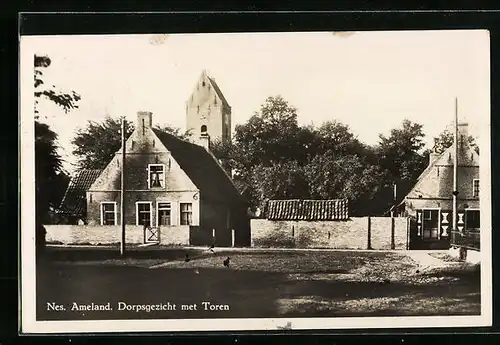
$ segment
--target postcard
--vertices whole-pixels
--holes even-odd
[[[492,322],[490,111],[490,75],[489,32],[484,30],[440,30],[432,31],[392,31],[99,35],[20,35],[20,250],[20,332],[28,334],[146,332],[385,329],[489,326]]]

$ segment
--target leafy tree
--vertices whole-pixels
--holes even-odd
[[[380,190],[380,182],[384,176],[384,172],[380,167],[368,164],[360,156],[353,154],[336,154],[333,150],[324,154],[318,155],[305,167],[305,174],[308,180],[311,198],[316,199],[348,199],[350,204],[349,209],[353,215],[363,215],[374,210],[372,201],[375,196]]]
[[[88,169],[103,169],[112,159],[121,146],[121,129],[122,125],[120,119],[112,118],[108,116],[101,122],[89,121],[86,127],[82,129],[78,129],[75,136],[71,142],[76,147],[72,152],[77,158],[77,171]],[[128,138],[134,129],[133,123],[126,121],[125,136]]]
[[[50,210],[57,208],[61,200],[62,192],[66,187],[69,180],[67,175],[62,168],[62,159],[57,151],[57,134],[50,129],[48,125],[39,122],[39,111],[38,107],[40,99],[46,99],[61,107],[66,113],[78,107],[77,103],[80,99],[80,95],[73,91],[68,92],[56,91],[54,85],[46,89],[43,77],[43,69],[48,68],[51,64],[51,59],[47,56],[42,56],[34,55],[34,92],[35,102],[34,106],[35,128],[35,184],[36,214],[35,218],[36,228],[35,232],[36,246],[37,254],[45,248],[45,230],[42,224],[50,219]]]
[[[393,185],[396,183],[398,195],[405,195],[414,184],[421,173],[425,168],[428,162],[428,152],[423,150],[425,145],[423,140],[424,136],[421,125],[405,119],[400,128],[392,129],[390,135],[386,137],[382,135],[379,136],[380,140],[376,150],[380,167],[387,172],[384,181],[380,182],[383,188],[378,196],[379,203],[388,206],[393,204]]]
[[[82,97],[74,91],[64,92],[56,89],[55,85],[49,88],[44,88],[45,84],[43,80],[43,70],[51,65],[51,59],[47,56],[34,55],[34,84],[35,90],[34,94],[35,98],[35,119],[39,119],[39,109],[38,111],[39,98],[44,98],[49,100],[61,107],[64,111],[66,113],[73,109],[78,108],[78,102]]]
[[[408,120],[404,120],[401,128],[392,129],[390,136],[379,135],[380,140],[378,150],[379,158],[379,162],[382,167],[388,170],[396,181],[408,181],[413,180],[419,176],[425,166],[424,158],[420,152],[424,147],[422,125],[412,122]]]
[[[77,130],[76,134],[71,143],[75,146],[73,153],[78,159],[77,164],[77,171],[88,169],[103,169],[112,159],[121,146],[121,119],[113,118],[108,116],[101,122],[89,121],[86,127]],[[187,140],[189,136],[189,132],[182,133],[180,129],[167,125],[155,125],[155,128],[167,132],[180,138],[180,139]],[[125,136],[127,138],[133,133],[135,126],[131,121],[126,121]]]
[[[251,174],[251,181],[250,185],[252,186],[251,193],[253,195],[251,206],[261,206],[266,199],[280,199],[309,198],[309,189],[306,177],[302,167],[295,161],[287,161],[289,162],[278,163],[268,166],[258,165],[253,168]]]
[[[274,96],[266,99],[259,112],[255,113],[245,124],[236,126],[235,131],[235,144],[237,148],[234,153],[241,165],[240,170],[247,170],[256,165],[261,164],[268,166],[281,162],[295,159],[298,152],[301,152],[297,139],[300,131],[297,121],[297,110],[286,102],[281,96]]]
[[[153,127],[155,128],[162,131],[173,135],[182,140],[189,141],[191,140],[191,130],[183,131],[179,128],[167,124],[161,125],[158,125],[158,124]]]
[[[452,132],[448,130],[444,130],[444,131],[440,133],[438,137],[434,139],[435,143],[434,148],[433,148],[436,153],[442,153],[447,149],[453,145],[454,140],[454,136]],[[479,154],[479,148],[473,136],[468,136],[468,142],[471,147]]]

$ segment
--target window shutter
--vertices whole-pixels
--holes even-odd
[[[171,202],[171,225],[174,226],[178,225],[179,223],[179,213],[178,211],[179,207],[179,203],[177,202]]]
[[[200,222],[199,221],[199,213],[200,215],[199,208],[199,204],[196,200],[195,202],[192,202],[192,225],[197,226],[199,226]]]

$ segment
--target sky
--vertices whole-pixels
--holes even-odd
[[[280,95],[297,109],[299,123],[319,125],[324,121],[335,120],[346,124],[361,141],[372,145],[377,143],[379,134],[389,135],[391,129],[399,127],[405,118],[423,125],[427,145],[431,145],[433,138],[453,123],[457,96],[459,120],[469,122],[469,133],[477,137],[482,129],[489,125],[489,36],[486,30],[459,31],[417,31],[353,32],[349,34],[335,34],[331,32],[303,33],[266,33],[82,36],[37,36],[21,38],[21,54],[49,55],[53,63],[44,72],[44,82],[63,90],[74,90],[81,95],[80,108],[67,114],[48,101],[41,101],[40,113],[58,135],[66,169],[72,171],[71,141],[77,128],[83,128],[88,121],[99,121],[108,115],[114,117],[124,116],[131,121],[135,121],[137,111],[153,111],[153,122],[185,128],[185,104],[204,68],[216,80],[232,108],[232,126],[244,123],[257,111],[268,96]],[[21,85],[22,92],[33,92],[32,78],[29,85]]]

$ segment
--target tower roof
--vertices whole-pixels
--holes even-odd
[[[221,100],[224,105],[230,109],[231,107],[228,102],[214,78],[210,76],[207,70],[203,70],[202,75],[202,76],[206,76],[207,80],[208,80],[215,91],[217,95]]]

